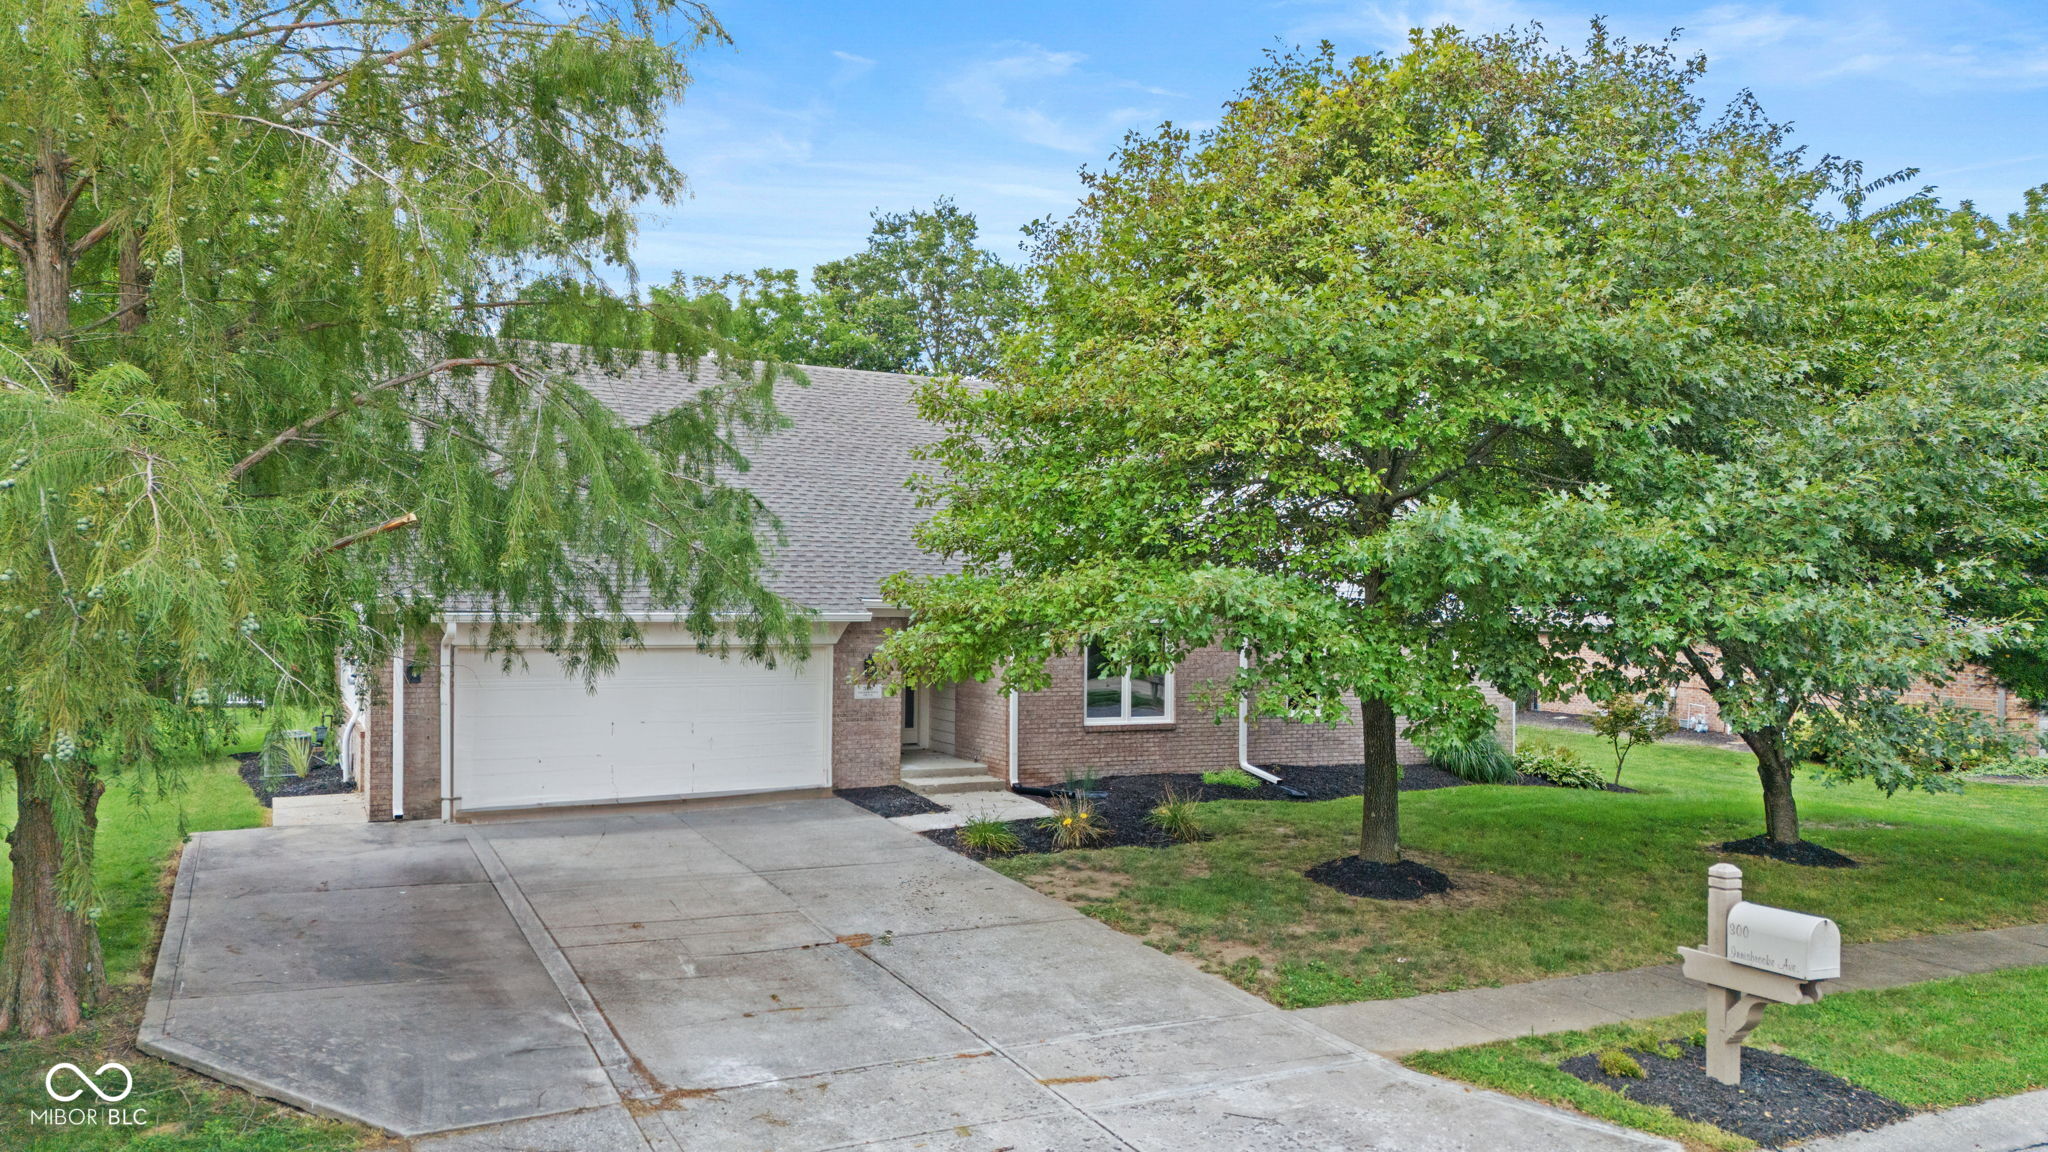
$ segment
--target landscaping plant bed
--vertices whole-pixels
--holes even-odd
[[[1317,865],[1303,873],[1308,879],[1351,896],[1385,900],[1412,900],[1449,891],[1455,886],[1443,872],[1412,860],[1401,860],[1393,864],[1365,861],[1356,854]]]
[[[835,789],[836,796],[885,818],[934,813],[946,811],[945,807],[922,795],[901,786],[890,785],[876,787]]]
[[[271,807],[273,798],[279,796],[305,796],[347,794],[357,791],[355,783],[343,780],[340,765],[315,765],[303,778],[287,773],[266,778],[263,771],[261,752],[234,754],[241,778],[264,807]]]
[[[1260,780],[1258,788],[1236,788],[1205,783],[1199,773],[1114,775],[1074,784],[1098,795],[1091,802],[1095,817],[1108,831],[1103,840],[1089,847],[1102,848],[1129,846],[1164,847],[1178,842],[1151,826],[1145,818],[1170,790],[1182,798],[1202,802],[1222,800],[1286,801],[1292,799],[1277,786]],[[1273,766],[1269,769],[1313,802],[1362,794],[1362,765]],[[1405,765],[1401,791],[1427,790],[1465,785],[1464,781],[1430,765]],[[1017,854],[1055,853],[1052,830],[1039,827],[1039,820],[1008,821],[1007,825],[1023,846]],[[959,844],[956,829],[925,831],[926,836],[947,847],[975,856]]]
[[[1720,851],[1764,857],[1801,866],[1833,868],[1855,868],[1860,866],[1856,860],[1833,850],[1804,841],[1789,845],[1779,844],[1764,834],[1739,840],[1725,842],[1718,845]]]
[[[1706,1075],[1704,1048],[1674,1040],[1679,1055],[1674,1058],[1633,1049],[1624,1049],[1642,1068],[1642,1078],[1613,1076],[1601,1071],[1599,1054],[1588,1053],[1561,1061],[1559,1069],[1586,1082],[1604,1087],[1639,1103],[1665,1107],[1678,1116],[1732,1132],[1770,1148],[1812,1138],[1880,1127],[1910,1116],[1908,1108],[1790,1056],[1752,1048],[1744,1049],[1741,1085],[1726,1085]]]

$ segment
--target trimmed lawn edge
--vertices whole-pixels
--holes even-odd
[[[2031,1023],[2048,1004],[2048,965],[1956,976],[1888,989],[1840,992],[1812,1006],[1771,1008],[1749,1047],[1787,1054],[1923,1114],[2048,1088],[2048,1039],[2025,1042]],[[1407,1055],[1400,1061],[1411,1069],[1478,1085],[1684,1142],[1690,1148],[1734,1151],[1756,1147],[1752,1141],[1709,1125],[1686,1121],[1666,1109],[1642,1104],[1562,1071],[1556,1064],[1571,1057],[1616,1048],[1645,1049],[1666,1038],[1697,1033],[1705,1020],[1701,1012],[1684,1014]]]

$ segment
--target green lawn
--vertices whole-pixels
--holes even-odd
[[[1120,848],[997,860],[991,865],[1167,951],[1183,952],[1284,1007],[1299,1007],[1628,968],[1671,959],[1673,947],[1703,939],[1705,868],[1719,858],[1710,845],[1762,831],[1760,791],[1749,756],[1674,742],[1636,751],[1624,780],[1638,795],[1528,787],[1474,786],[1403,794],[1403,834],[1410,855],[1450,873],[1458,890],[1407,904],[1354,899],[1306,880],[1300,873],[1318,863],[1355,852],[1361,803],[1356,799],[1311,803],[1220,801],[1202,806],[1215,839],[1166,849]],[[1830,787],[1803,778],[1797,788],[1806,837],[1864,862],[1854,870],[1812,869],[1738,856],[1752,899],[1834,917],[1849,942],[2048,921],[2048,789],[1972,783],[1963,794],[1885,796],[1866,785]],[[1564,744],[1603,764],[1593,737],[1524,728],[1525,736]]]
[[[1784,1052],[1912,1108],[1935,1110],[2048,1087],[2048,1033],[2038,1025],[2048,1000],[2048,966],[1961,977],[1888,990],[1838,993],[1815,1005],[1770,1008],[1748,1045]],[[1409,1056],[1403,1062],[1421,1070],[1576,1109],[1584,1113],[1711,1148],[1746,1149],[1755,1145],[1730,1133],[1677,1118],[1664,1109],[1642,1105],[1556,1069],[1556,1063],[1582,1053],[1617,1047],[1643,1049],[1662,1040],[1690,1036],[1704,1025],[1698,1013]]]
[[[187,790],[171,796],[137,798],[118,780],[102,800],[96,867],[105,909],[101,923],[107,969],[115,991],[111,1001],[76,1033],[47,1040],[0,1040],[0,1148],[55,1152],[115,1148],[168,1152],[288,1152],[356,1148],[365,1143],[364,1129],[321,1120],[266,1102],[142,1054],[131,1047],[147,991],[147,970],[168,896],[166,865],[182,841],[181,827],[194,831],[261,826],[265,813],[236,774],[234,761],[221,760],[186,770]],[[92,1071],[111,1059],[126,1065],[134,1076],[134,1092],[118,1106],[147,1109],[151,1124],[138,1128],[54,1128],[28,1124],[28,1109],[50,1107],[43,1086],[44,1073],[52,1064],[66,1060]],[[12,882],[4,857],[0,857],[0,933],[4,933],[6,901]],[[0,790],[0,827],[11,825],[15,806],[11,787]]]

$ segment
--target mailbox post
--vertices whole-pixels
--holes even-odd
[[[1822,981],[1839,976],[1839,931],[1831,920],[1742,901],[1742,871],[1732,864],[1720,863],[1708,869],[1708,934],[1705,950],[1679,947],[1684,977],[1708,985],[1706,1069],[1711,1078],[1732,1085],[1740,1082],[1742,1043],[1761,1020],[1762,1011],[1771,1003],[1799,1004],[1818,1001],[1824,993]]]

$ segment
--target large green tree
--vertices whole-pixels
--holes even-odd
[[[579,280],[551,280],[530,286],[504,331],[548,340],[665,348],[681,333],[711,332],[758,355],[789,363],[935,375],[980,374],[992,369],[1001,340],[1015,328],[1026,301],[1022,274],[975,244],[979,229],[973,216],[942,197],[931,209],[877,215],[864,250],[814,267],[808,288],[795,269],[765,269],[714,276],[676,275],[669,285],[653,287],[641,299],[621,298]]]
[[[1001,338],[1014,327],[1025,302],[1022,274],[977,246],[978,226],[974,216],[943,197],[930,208],[901,213],[876,213],[868,245],[860,252],[816,266],[811,275],[828,318],[869,334],[896,359],[894,370],[949,375],[987,373],[996,364]]]
[[[1198,136],[1172,127],[1128,141],[1071,218],[1039,227],[1033,272],[1041,299],[996,387],[931,389],[926,412],[949,427],[922,490],[939,508],[922,535],[928,547],[963,559],[961,575],[893,585],[916,615],[884,655],[913,681],[985,674],[998,665],[1020,687],[1042,682],[1043,658],[1093,640],[1118,659],[1155,667],[1204,642],[1247,650],[1250,668],[1236,685],[1263,712],[1327,719],[1351,696],[1363,724],[1365,861],[1398,861],[1396,718],[1474,732],[1486,722],[1474,677],[1526,689],[1551,668],[1529,617],[1460,613],[1395,586],[1418,577],[1392,562],[1387,532],[1416,509],[1456,498],[1463,516],[1512,521],[1591,454],[1650,442],[1683,412],[1690,380],[1772,381],[1796,355],[1785,302],[1828,251],[1808,206],[1830,183],[1745,102],[1710,118],[1690,93],[1703,64],[1611,38],[1598,25],[1582,51],[1557,51],[1535,35],[1419,34],[1400,57],[1284,56],[1258,71],[1215,128]]]
[[[1832,220],[1833,282],[1809,300],[1803,325],[1828,335],[1808,342],[1796,369],[1762,390],[1701,381],[1687,417],[1638,450],[1587,457],[1581,480],[1513,522],[1484,523],[1449,505],[1421,510],[1402,526],[1401,562],[1448,579],[1426,602],[1454,602],[1460,612],[1540,618],[1561,654],[1585,654],[1580,676],[1599,693],[1653,689],[1696,678],[1756,757],[1767,842],[1803,860],[1794,775],[1810,759],[1831,780],[1870,780],[1882,789],[1954,787],[1955,771],[2011,753],[2015,734],[1973,710],[1913,702],[1911,693],[1988,659],[2010,676],[2037,665],[2045,643],[2039,629],[2042,541],[2048,537],[2048,362],[2041,357],[2041,303],[2048,280],[2023,216],[2009,230],[1911,198],[1874,218]]]
[[[678,610],[704,640],[769,657],[801,624],[760,582],[765,514],[726,478],[741,465],[739,434],[776,422],[766,370],[717,387],[640,428],[629,428],[570,379],[565,351],[508,345],[494,335],[532,277],[596,285],[628,252],[635,202],[677,196],[683,181],[656,144],[664,112],[686,85],[683,50],[722,33],[707,11],[688,3],[377,0],[187,3],[176,0],[15,0],[0,32],[0,532],[0,757],[14,781],[13,894],[0,970],[0,1029],[41,1034],[72,1027],[102,992],[91,875],[96,805],[110,777],[140,789],[169,790],[175,753],[221,722],[221,701],[234,696],[326,703],[337,656],[384,658],[458,593],[499,616],[496,641],[537,643],[593,674],[635,633],[617,610],[631,591]],[[735,352],[703,328],[666,328],[666,349],[685,357]]]

